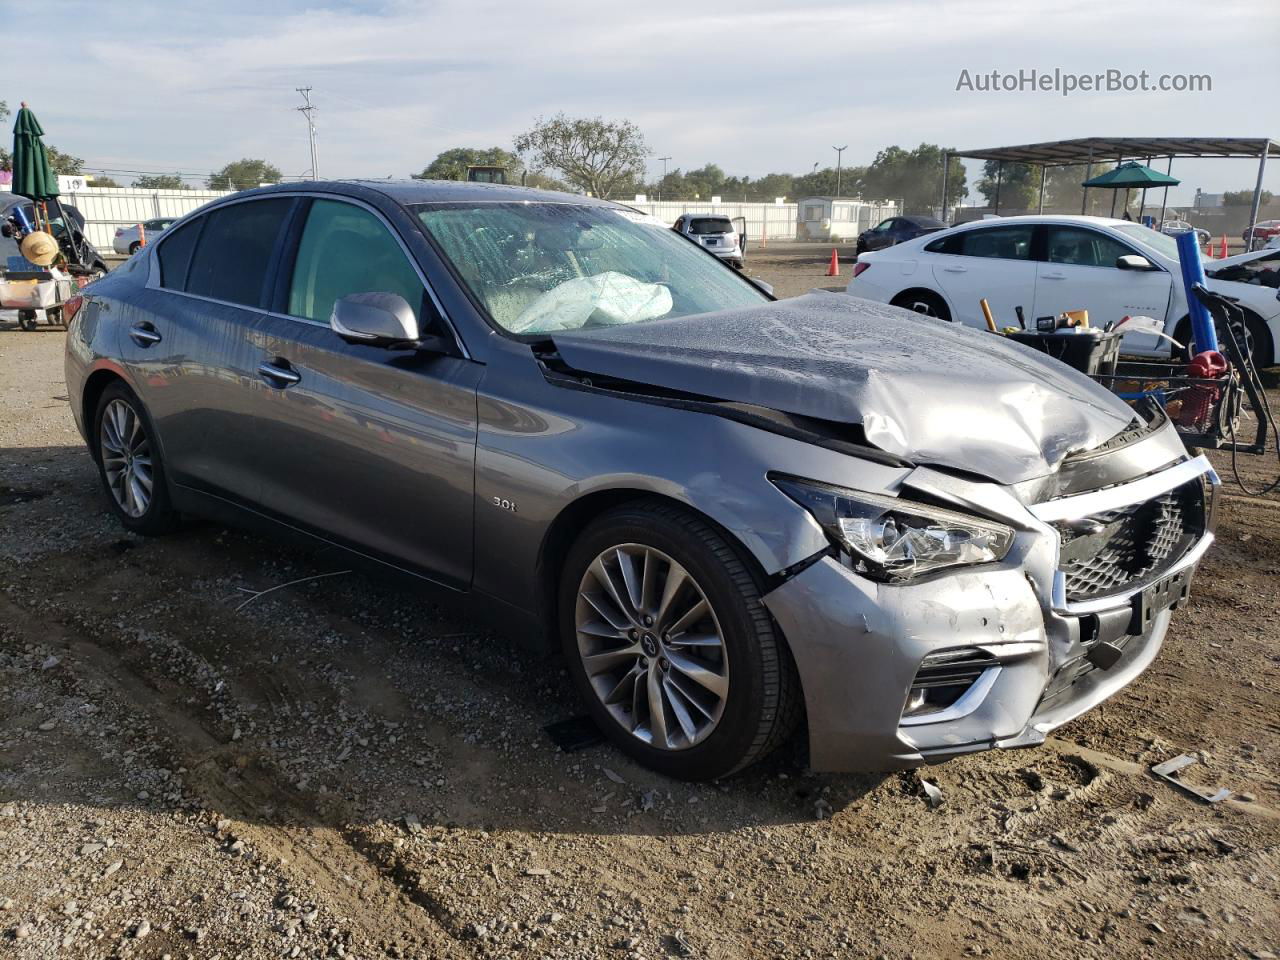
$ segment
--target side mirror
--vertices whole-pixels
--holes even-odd
[[[1121,256],[1116,259],[1115,267],[1122,270],[1149,271],[1157,268],[1144,256],[1134,254]]]
[[[748,278],[750,282],[756,286],[765,293],[771,296],[773,295],[774,287],[770,284],[758,278]]]
[[[336,300],[330,320],[330,328],[346,342],[384,347],[416,345],[420,338],[418,323],[409,304],[399,294],[385,293],[355,293]]]

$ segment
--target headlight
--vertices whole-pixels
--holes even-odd
[[[888,497],[840,488],[817,482],[774,475],[771,482],[812,514],[834,543],[851,554],[861,572],[880,580],[905,580],[947,567],[993,562],[1004,558],[1013,543],[1014,531],[1008,526],[939,508]]]

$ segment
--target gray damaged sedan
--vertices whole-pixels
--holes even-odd
[[[1154,660],[1211,537],[1215,475],[1204,457],[1190,457],[1159,410],[1136,411],[1065,366],[998,337],[835,293],[780,300],[659,222],[617,204],[534,190],[471,184],[336,182],[251,190],[200,208],[86,293],[70,324],[65,365],[73,410],[120,522],[143,535],[166,531],[186,512],[339,546],[375,566],[470,595],[522,635],[559,648],[594,719],[625,752],[665,774],[692,779],[723,777],[767,755],[803,722],[815,770],[900,769],[990,748],[1028,747],[1132,681]]]

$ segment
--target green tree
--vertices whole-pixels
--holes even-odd
[[[191,189],[177,173],[171,175],[165,174],[143,175],[133,181],[132,186],[136,188],[154,190],[180,190]]]
[[[944,147],[923,143],[910,151],[893,145],[880,151],[868,167],[860,184],[859,195],[866,199],[902,199],[905,213],[929,213],[937,209],[941,196]],[[947,186],[944,207],[949,211],[966,193],[966,169],[962,161],[952,156],[947,165]]]
[[[626,185],[633,185],[643,181],[645,161],[648,152],[641,130],[629,121],[606,121],[601,118],[569,118],[562,113],[548,119],[537,118],[533,127],[515,138],[514,146],[521,157],[528,155],[535,170],[550,169],[556,171],[571,185],[594,196],[607,199]]]
[[[255,159],[242,159],[228,164],[211,176],[207,182],[208,188],[214,190],[243,190],[258,186],[264,183],[279,183],[282,177],[280,170],[265,160]]]
[[[89,186],[97,188],[119,188],[121,185],[111,177],[99,174],[89,176]]]
[[[488,149],[457,147],[441,152],[421,173],[411,175],[415,179],[427,179],[465,181],[467,177],[467,167],[475,165],[506,166],[508,183],[519,183],[525,165],[516,154],[496,146]]]
[[[10,155],[7,149],[0,145],[0,170],[6,171],[11,169]],[[4,122],[10,114],[6,101],[0,100],[0,122]]]
[[[1239,206],[1251,207],[1253,200],[1253,189],[1248,189],[1233,191],[1226,191],[1222,194],[1223,205],[1228,207]],[[1266,205],[1272,202],[1273,196],[1271,191],[1263,190],[1260,195],[1260,205]]]

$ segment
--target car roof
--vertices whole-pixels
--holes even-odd
[[[1141,225],[1134,221],[1128,221],[1118,218],[1076,215],[1040,215],[1021,215],[971,221],[957,225],[957,228],[967,228],[983,226],[993,226],[1003,224],[1042,223],[1087,224],[1101,226],[1110,226]]]
[[[349,179],[293,182],[251,189],[235,195],[241,197],[287,192],[296,192],[300,190],[355,195],[362,189],[380,193],[401,204],[467,202],[518,202],[563,203],[615,207],[620,204],[582,195],[520,186],[461,181],[417,180],[371,180]]]

